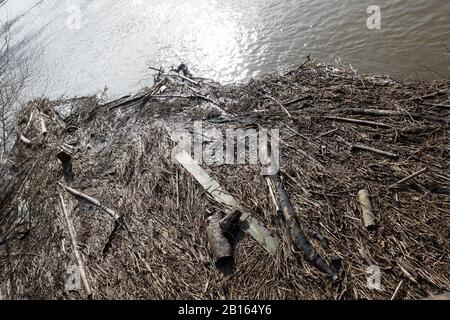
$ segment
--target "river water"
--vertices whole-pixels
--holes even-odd
[[[27,90],[35,95],[45,94],[51,97],[91,94],[108,86],[110,93],[115,96],[128,93],[151,83],[152,73],[147,66],[172,66],[184,61],[194,74],[213,78],[222,82],[240,81],[259,74],[276,71],[280,67],[300,63],[308,53],[323,62],[333,62],[338,59],[362,72],[389,74],[396,78],[415,78],[426,79],[450,76],[450,0],[203,0],[6,0],[0,6],[0,21],[12,21],[12,33],[17,49],[31,55],[36,76]],[[373,12],[367,13],[368,5],[379,5],[382,29],[369,29],[366,22]]]

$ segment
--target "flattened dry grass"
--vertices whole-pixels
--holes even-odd
[[[66,267],[75,263],[68,233],[58,196],[60,182],[94,197],[123,216],[131,227],[136,240],[121,225],[114,234],[115,223],[103,210],[66,192],[63,194],[76,230],[78,242],[94,298],[111,299],[390,299],[402,280],[396,299],[415,299],[441,293],[450,288],[450,176],[449,172],[450,148],[449,121],[450,81],[404,83],[384,77],[360,75],[342,68],[309,63],[284,75],[271,75],[242,84],[223,86],[204,80],[198,86],[161,74],[153,87],[142,90],[148,97],[130,102],[124,99],[106,104],[93,97],[72,100],[77,104],[76,112],[65,122],[59,120],[52,108],[62,101],[37,100],[28,104],[18,122],[17,130],[33,140],[32,147],[17,142],[9,161],[1,170],[18,173],[13,191],[0,204],[0,287],[5,298],[54,299],[84,299],[84,291],[65,292]],[[282,241],[277,254],[270,256],[248,235],[243,236],[235,248],[236,268],[232,275],[225,276],[215,269],[209,254],[204,220],[212,213],[223,209],[215,203],[186,170],[171,161],[172,142],[166,129],[180,123],[191,129],[193,120],[204,120],[204,129],[251,128],[280,129],[281,176],[302,227],[319,253],[328,260],[335,256],[342,258],[342,278],[334,283],[304,260],[301,253],[294,252],[280,216],[276,213],[259,165],[205,166],[206,170],[247,209],[264,223]],[[364,228],[357,193],[362,188],[369,189],[377,220],[377,228],[371,232]],[[73,158],[74,181],[66,182],[56,154],[64,142],[76,148]],[[24,132],[32,110],[43,112],[49,134],[46,143],[40,143],[38,122],[34,120]],[[382,292],[367,288],[367,268],[377,264],[382,270]],[[349,108],[392,110],[408,113],[412,116],[374,116],[349,114]],[[15,223],[19,199],[26,199],[31,209],[31,223],[25,227]],[[349,149],[349,145],[357,143],[398,154],[397,160],[365,151]],[[342,117],[383,123],[393,128],[365,126],[324,118],[328,116]],[[425,167],[428,171],[396,187],[387,187]],[[163,93],[159,92],[163,84],[167,88]]]

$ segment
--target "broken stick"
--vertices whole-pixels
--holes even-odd
[[[350,146],[350,150],[352,151],[357,150],[361,150],[368,151],[374,153],[391,158],[396,159],[400,158],[399,157],[399,155],[397,154],[385,151],[370,147],[360,144],[353,144]]]
[[[74,189],[64,185],[58,182],[59,185],[65,189],[70,193],[73,195],[83,199],[98,207],[103,210],[110,215],[113,219],[119,223],[122,223],[131,236],[132,240],[136,242],[136,240],[133,233],[131,229],[124,219],[118,214],[115,211],[104,206],[96,199],[92,197]]]
[[[67,224],[69,233],[74,251],[75,256],[78,266],[81,278],[85,287],[86,292],[89,298],[93,295],[92,294],[87,278],[84,268],[82,259],[80,254],[78,250],[78,246],[76,238],[76,233],[72,223],[69,217],[65,204],[64,199],[61,193],[59,193],[59,195],[64,216],[65,219]]]
[[[320,271],[332,277],[333,281],[337,280],[338,276],[334,270],[330,267],[328,265],[310,243],[303,231],[300,225],[295,217],[295,213],[283,185],[281,180],[277,174],[266,176],[266,180],[270,189],[272,189],[272,193],[276,194],[277,200],[275,205],[280,208],[284,222],[288,229],[295,250],[302,252],[306,260],[315,266]]]
[[[332,120],[337,121],[350,123],[360,125],[370,126],[375,127],[379,127],[384,128],[391,129],[395,128],[393,126],[388,124],[370,121],[364,120],[355,119],[339,117],[331,116],[325,116],[324,119]]]
[[[406,182],[418,176],[423,173],[427,172],[428,171],[428,167],[426,167],[404,178],[389,186],[388,189],[390,189],[396,187],[401,184]]]
[[[27,145],[31,145],[32,143],[32,141],[24,136],[24,135],[21,134],[20,137],[20,141]]]

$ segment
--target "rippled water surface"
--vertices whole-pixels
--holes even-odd
[[[33,64],[40,81],[34,81],[31,91],[35,94],[45,93],[53,97],[61,95],[80,95],[93,93],[107,85],[113,95],[124,94],[148,84],[152,78],[147,66],[169,66],[184,62],[188,64],[194,73],[224,82],[243,80],[262,73],[271,72],[282,66],[300,63],[308,53],[324,62],[332,62],[338,58],[364,72],[386,73],[398,78],[416,77],[427,78],[450,76],[450,0],[378,0],[374,1],[358,0],[193,0],[186,1],[172,0],[6,0],[0,7],[0,21],[13,21],[13,36],[23,50],[33,55]],[[368,5],[377,4],[381,7],[381,30],[369,30],[366,25]]]

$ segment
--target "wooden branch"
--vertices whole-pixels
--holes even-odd
[[[96,199],[92,197],[74,189],[64,185],[58,182],[59,185],[64,188],[70,193],[75,196],[81,198],[86,201],[98,207],[103,210],[110,215],[113,219],[119,223],[122,223],[129,233],[133,241],[137,242],[136,241],[131,229],[124,219],[118,214],[115,211],[104,206]]]
[[[393,294],[390,300],[394,300],[396,298],[399,291],[403,283],[403,280],[401,280],[398,285]]]
[[[375,217],[371,201],[369,195],[368,191],[367,189],[363,189],[358,192],[359,201],[362,209],[364,225],[367,229],[371,229],[375,227],[376,225],[375,221]]]
[[[303,101],[311,98],[311,95],[304,95],[306,96],[301,96],[281,103],[285,106],[286,106],[286,107],[301,101]]]
[[[325,116],[324,119],[337,121],[350,123],[360,125],[370,126],[375,127],[379,127],[384,128],[391,129],[395,128],[391,125],[377,122],[363,120],[347,118],[331,116]]]
[[[268,95],[264,95],[264,98],[271,100],[280,106],[281,109],[286,113],[289,118],[291,118],[291,114],[289,112],[281,102],[274,98]]]
[[[20,136],[20,141],[27,145],[32,145],[32,141],[24,136],[22,133]]]
[[[423,105],[439,108],[450,110],[450,104],[445,104],[433,103],[421,102],[422,106]]]
[[[30,126],[33,119],[35,110],[33,109],[30,114],[30,116],[26,126],[23,132],[25,133],[23,134],[26,134]]]
[[[396,187],[401,184],[406,182],[428,171],[428,167],[426,167],[404,178],[389,186],[388,189],[390,189]]]
[[[379,116],[384,116],[388,117],[392,116],[417,117],[421,117],[421,115],[417,113],[412,113],[400,111],[382,109],[366,108],[345,108],[341,110],[344,112],[357,115]]]
[[[69,233],[74,251],[75,256],[78,266],[81,278],[85,287],[86,292],[89,298],[93,295],[92,294],[87,278],[84,268],[82,259],[80,254],[78,250],[78,246],[76,238],[76,233],[72,223],[69,217],[62,194],[59,191],[59,195],[64,216],[65,219],[67,224]]]
[[[396,159],[400,158],[399,157],[399,155],[397,154],[381,150],[370,147],[360,144],[352,144],[350,148],[351,151],[357,150],[361,150],[368,151],[374,153],[391,158]]]
[[[41,115],[40,120],[40,128],[43,141],[45,141],[47,139],[48,133],[45,123],[44,119]]]
[[[319,135],[318,138],[321,138],[331,134],[337,131],[338,130],[340,129],[336,128],[331,130],[330,130]]]
[[[300,225],[295,217],[295,213],[285,190],[282,182],[278,175],[267,176],[267,182],[273,193],[276,194],[277,200],[277,204],[280,209],[283,216],[283,219],[291,238],[292,243],[294,246],[295,250],[302,252],[306,260],[316,267],[320,271],[332,277],[333,281],[338,279],[338,276],[334,270],[330,267],[328,265],[310,243],[303,231]]]

